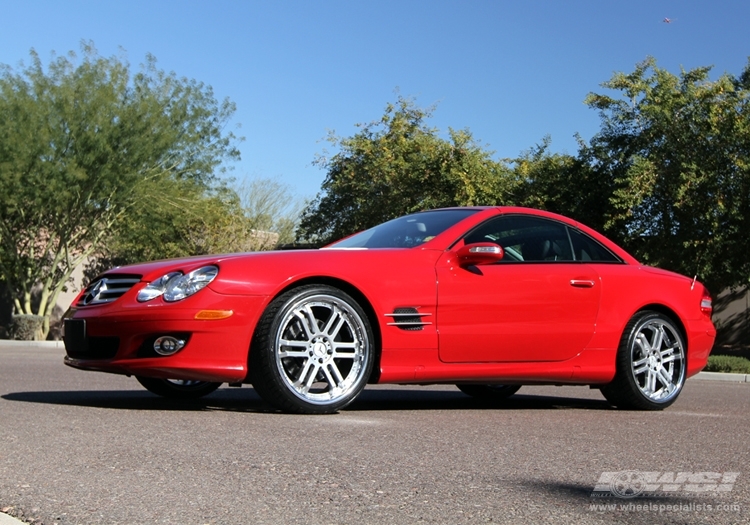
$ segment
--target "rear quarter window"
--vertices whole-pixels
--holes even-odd
[[[585,234],[572,228],[568,228],[573,248],[575,260],[583,262],[595,262],[618,263],[622,262],[618,257],[597,241]]]

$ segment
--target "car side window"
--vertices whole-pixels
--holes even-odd
[[[506,215],[492,219],[488,221],[469,233],[464,239],[465,244],[481,242],[493,242],[504,248],[505,254],[501,263],[516,262],[570,262],[574,261],[573,253],[569,236],[565,225],[552,220],[518,214],[520,215]]]
[[[570,236],[573,247],[575,259],[582,262],[603,262],[614,263],[623,262],[598,242],[587,235],[573,228],[569,228]]]

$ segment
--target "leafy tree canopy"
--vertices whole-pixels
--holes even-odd
[[[518,182],[512,199],[517,205],[543,209],[571,217],[599,231],[603,231],[605,222],[603,212],[609,205],[612,189],[609,178],[592,169],[585,160],[576,156],[549,152],[550,138],[546,136],[542,143],[513,160],[513,171]],[[580,147],[585,147],[583,141],[579,139]]]
[[[158,200],[161,192],[149,193],[146,188],[172,188],[183,180],[188,186],[210,188],[224,162],[239,158],[235,136],[224,129],[235,109],[229,100],[217,101],[209,86],[159,70],[151,55],[136,74],[125,60],[100,57],[91,44],[83,44],[81,60],[73,53],[53,59],[46,70],[37,54],[31,51],[31,65],[18,71],[4,65],[0,71],[0,199],[0,275],[12,293],[16,312],[46,316],[77,265],[100,247],[103,240],[128,223],[122,217],[142,199]]]
[[[266,250],[275,248],[278,244],[293,242],[293,233],[300,207],[290,195],[288,188],[274,180],[258,178],[241,183],[214,184],[209,187],[187,180],[169,179],[141,183],[136,190],[139,195],[127,213],[120,216],[113,232],[94,254],[87,265],[86,274],[92,278],[102,271],[113,266],[137,262],[192,255]]]
[[[478,146],[468,131],[450,131],[446,141],[424,123],[432,113],[401,97],[378,121],[360,126],[360,131],[350,138],[330,137],[338,151],[332,158],[320,157],[316,163],[328,172],[319,195],[304,211],[297,236],[327,242],[408,212],[443,206],[483,204],[515,204],[542,208],[568,215],[609,235],[644,262],[689,275],[696,274],[714,291],[749,282],[750,272],[750,166],[750,62],[738,77],[726,73],[713,80],[709,77],[711,68],[705,67],[673,74],[658,67],[654,58],[648,58],[631,73],[618,73],[602,85],[609,94],[590,93],[585,102],[601,114],[601,130],[587,143],[580,139],[578,155],[549,153],[549,139],[508,163],[492,161],[489,153]]]
[[[348,139],[330,135],[329,140],[339,151],[330,158],[320,156],[315,163],[327,171],[321,192],[303,212],[297,234],[300,239],[326,243],[407,213],[437,207],[471,205],[491,205],[504,202],[513,182],[505,165],[492,160],[491,153],[482,149],[467,130],[449,130],[449,139],[440,138],[436,130],[425,125],[433,110],[417,107],[412,100],[399,98],[396,104],[388,104],[381,120],[358,126],[360,131]]]
[[[304,202],[295,197],[289,187],[275,180],[264,178],[255,178],[232,186],[239,198],[243,214],[252,232],[260,232],[255,236],[259,241],[264,238],[261,232],[270,232],[274,233],[275,244],[269,244],[268,239],[264,242],[256,243],[256,249],[270,249],[279,244],[289,244],[295,240],[295,231]]]
[[[605,231],[618,240],[645,262],[691,275],[696,273],[715,291],[734,285],[747,283],[750,276],[750,173],[750,62],[738,78],[725,73],[715,80],[709,79],[710,67],[698,68],[675,75],[657,66],[650,57],[629,74],[617,73],[603,87],[620,92],[620,97],[592,93],[586,98],[587,105],[600,111],[602,122],[600,131],[579,153],[579,158],[602,184],[602,191],[610,196],[601,216]]]

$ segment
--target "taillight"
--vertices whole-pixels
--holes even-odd
[[[704,286],[703,295],[700,302],[700,309],[706,316],[710,317],[712,313],[712,299],[710,294]]]

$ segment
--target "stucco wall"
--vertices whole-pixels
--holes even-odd
[[[750,345],[750,291],[746,286],[735,289],[726,289],[714,298],[714,311],[713,320],[718,332],[716,345],[741,346]]]

